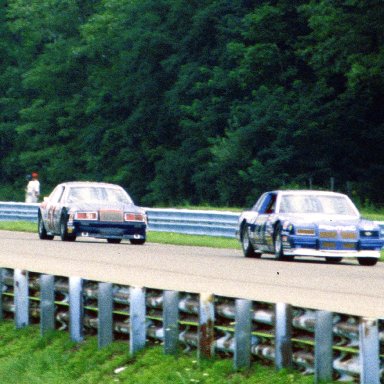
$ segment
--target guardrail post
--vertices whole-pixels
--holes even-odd
[[[251,330],[252,320],[251,315],[252,305],[252,301],[243,299],[236,299],[235,304],[236,311],[235,316],[235,342],[234,363],[235,369],[246,368],[250,368],[251,348]]]
[[[211,294],[204,294],[200,294],[199,309],[199,316],[198,339],[198,358],[209,358],[213,357],[214,353],[214,347],[215,343],[214,334],[214,296]]]
[[[19,269],[14,269],[14,290],[15,312],[15,318],[16,328],[23,328],[29,324],[29,297],[28,299],[29,292],[28,279],[29,275],[27,271]]]
[[[277,370],[284,368],[289,368],[292,364],[292,344],[291,340],[292,334],[292,309],[291,305],[283,303],[276,303],[275,306],[275,366]]]
[[[379,348],[379,340],[378,321],[375,319],[361,318],[359,326],[359,339],[360,373],[360,384],[380,384],[380,371]]]
[[[315,383],[318,383],[332,380],[333,364],[333,353],[332,349],[333,341],[333,312],[319,310],[316,311],[315,334]]]
[[[145,293],[145,289],[141,287],[130,287],[130,350],[131,356],[145,347],[146,337],[146,310]]]
[[[83,301],[83,279],[79,277],[69,277],[69,301],[70,305],[69,309],[70,315],[70,336],[72,341],[79,342],[83,340],[83,318],[84,314]]]
[[[98,347],[101,348],[110,344],[113,340],[113,287],[112,283],[99,282],[98,285]]]
[[[164,352],[167,354],[176,354],[178,345],[179,321],[179,292],[167,290],[163,292],[163,317],[164,339]]]
[[[41,274],[40,277],[40,330],[42,335],[54,329],[55,327],[55,316],[54,293],[54,275]]]
[[[0,321],[3,320],[3,285],[4,287],[3,279],[4,269],[2,268],[0,268]]]

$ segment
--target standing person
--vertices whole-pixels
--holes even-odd
[[[28,187],[29,183],[32,179],[32,178],[31,174],[27,174],[25,177],[25,178],[27,182],[27,186],[25,188],[25,201],[26,203],[30,202],[28,190]]]
[[[40,183],[38,179],[38,174],[37,172],[33,172],[31,176],[32,176],[32,180],[29,181],[27,186],[26,193],[26,202],[29,203],[37,203],[40,193]]]

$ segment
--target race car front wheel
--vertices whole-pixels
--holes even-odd
[[[274,244],[275,258],[276,260],[285,261],[292,261],[294,260],[294,256],[285,256],[284,251],[282,239],[282,229],[279,225],[276,229],[274,237]]]
[[[358,258],[358,263],[363,266],[372,266],[376,265],[376,264],[378,260],[377,258],[373,258],[368,257],[364,258]]]
[[[250,258],[260,258],[262,254],[261,252],[255,251],[255,250],[250,240],[248,231],[247,226],[245,223],[242,228],[241,240],[243,252],[245,257]]]

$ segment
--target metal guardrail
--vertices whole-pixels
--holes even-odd
[[[148,219],[148,229],[152,231],[167,232],[174,232],[188,234],[227,237],[234,238],[239,214],[231,212],[178,209],[168,209],[146,208]],[[37,222],[37,214],[39,204],[31,204],[11,202],[0,202],[0,221],[22,221]]]
[[[0,268],[0,318],[13,319],[17,329],[39,321],[42,335],[54,329],[67,330],[73,341],[80,342],[88,335],[97,334],[99,348],[109,345],[116,338],[129,341],[129,350],[132,355],[148,345],[163,343],[165,354],[176,354],[181,352],[180,347],[188,351],[197,350],[197,357],[211,358],[216,355],[222,357],[232,357],[234,369],[249,368],[254,360],[275,365],[276,369],[293,368],[305,374],[313,374],[315,384],[333,379],[349,382],[359,380],[363,384],[379,384],[384,375],[384,321],[358,317],[311,309],[299,308],[283,303],[270,303],[215,296],[207,293],[195,294],[184,292],[155,290],[146,288],[86,280],[79,277],[67,277],[42,274],[18,269]]]
[[[37,222],[37,216],[39,204],[31,204],[15,202],[0,202],[0,221],[20,221]]]
[[[172,232],[188,234],[213,236],[226,237],[235,237],[235,233],[239,216],[239,213],[221,211],[201,210],[173,209],[164,209],[146,208],[149,224],[148,226],[149,230],[165,232]]]
[[[380,221],[374,221],[375,223],[379,225],[380,229],[380,234],[383,238],[384,236],[384,222]]]

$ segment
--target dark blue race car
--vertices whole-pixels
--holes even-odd
[[[261,196],[251,210],[243,212],[240,217],[237,235],[242,244],[243,252],[246,257],[261,257],[262,253],[273,253],[278,260],[292,260],[297,256],[323,257],[329,262],[339,262],[344,258],[357,258],[360,265],[375,265],[380,257],[380,251],[384,244],[384,239],[378,224],[362,218],[352,201],[344,194],[322,191],[300,191],[278,190],[265,193]]]
[[[122,239],[127,239],[133,244],[144,244],[146,240],[147,217],[145,211],[141,208],[136,206],[126,191],[120,186],[108,183],[86,182],[66,182],[58,185],[39,207],[38,216],[38,230],[39,238],[43,240],[52,240],[55,235],[59,235],[63,241],[73,241],[80,236],[106,239],[110,243],[120,243]]]

